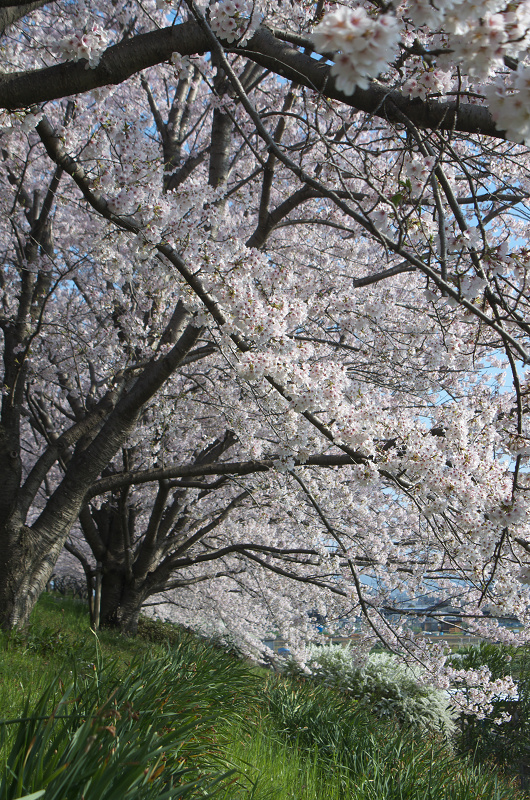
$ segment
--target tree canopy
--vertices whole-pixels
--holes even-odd
[[[529,266],[530,134],[530,2],[451,0],[437,6],[428,0],[323,3],[280,0],[15,2],[0,0],[3,70],[0,75],[1,221],[0,323],[3,354],[0,460],[0,621],[7,628],[24,623],[64,548],[79,559],[101,598],[102,621],[133,630],[143,603],[168,601],[177,621],[234,638],[255,651],[267,630],[281,631],[301,661],[315,614],[343,630],[361,624],[367,648],[377,640],[447,679],[443,653],[413,633],[407,621],[420,615],[442,620],[450,614],[479,635],[519,644],[528,638],[530,549],[528,459]]]

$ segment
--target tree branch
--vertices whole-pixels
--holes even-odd
[[[21,19],[31,12],[48,4],[51,0],[37,0],[34,2],[9,2],[9,0],[0,0],[0,32],[0,37],[4,34],[8,28],[20,19]]]
[[[261,26],[246,47],[231,49],[290,81],[303,85],[328,98],[337,100],[356,109],[382,118],[394,123],[402,123],[403,114],[417,127],[423,129],[451,130],[491,136],[500,139],[506,138],[497,129],[488,108],[456,101],[449,102],[413,100],[397,91],[391,91],[373,82],[367,90],[358,89],[351,95],[346,95],[336,88],[329,64],[322,60],[318,61],[276,38],[270,30]],[[69,62],[38,70],[2,75],[0,79],[0,107],[13,110],[89,91],[100,86],[121,83],[140,71],[168,60],[175,51],[183,55],[201,54],[212,49],[212,44],[206,32],[193,21],[134,36],[108,48],[95,68],[86,70],[86,61]]]
[[[101,479],[94,483],[86,495],[86,501],[94,497],[127,485],[136,485],[166,479],[185,477],[194,477],[210,475],[245,475],[270,471],[278,466],[278,459],[270,458],[268,459],[198,465],[194,464],[176,466],[165,468],[154,468],[147,470],[126,472]],[[363,462],[367,459],[361,455],[356,457],[345,454],[341,455],[319,455],[311,456],[303,461],[295,461],[294,466],[317,466],[326,467],[345,466]]]

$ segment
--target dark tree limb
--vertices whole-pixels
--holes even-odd
[[[0,37],[4,34],[9,27],[33,11],[43,6],[48,4],[51,0],[37,0],[34,2],[11,2],[8,0],[0,0]]]
[[[397,91],[391,91],[374,81],[367,90],[358,89],[351,95],[346,95],[337,89],[328,63],[314,59],[275,37],[266,27],[260,27],[246,47],[231,49],[269,70],[295,83],[301,84],[330,99],[338,100],[356,110],[372,114],[393,123],[402,123],[404,115],[419,129],[452,130],[504,139],[503,133],[498,131],[488,108],[459,101],[446,101],[411,99]],[[2,75],[0,79],[0,107],[10,110],[25,108],[48,101],[78,94],[106,85],[117,85],[143,70],[169,60],[173,52],[188,55],[202,54],[212,49],[212,44],[206,32],[196,22],[187,22],[132,37],[108,48],[95,68],[86,70],[86,61],[67,62],[42,69]]]
[[[210,475],[236,475],[240,476],[270,471],[278,465],[278,459],[268,459],[208,464],[200,464],[180,465],[167,468],[156,468],[134,472],[122,473],[101,479],[95,482],[86,495],[87,500],[126,485],[136,485],[165,479],[203,476]],[[295,466],[317,466],[326,467],[345,466],[363,462],[367,459],[359,453],[356,458],[346,453],[336,455],[319,455],[311,456],[303,461],[295,461]]]

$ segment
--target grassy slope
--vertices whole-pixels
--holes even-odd
[[[27,699],[36,700],[48,683],[56,677],[67,683],[70,677],[73,662],[88,670],[97,660],[98,641],[90,629],[86,606],[79,601],[49,594],[44,594],[34,610],[28,629],[22,632],[16,631],[8,635],[0,631],[0,672],[2,679],[0,686],[0,717],[7,718],[16,716],[22,709]],[[98,635],[99,645],[108,660],[117,660],[124,668],[138,654],[163,653],[164,644],[154,645],[142,638],[133,640],[102,630]]]
[[[236,769],[218,795],[223,800],[419,800],[514,800],[520,796],[513,786],[453,758],[449,751],[437,742],[420,740],[358,714],[349,701],[323,688],[281,680],[265,680],[262,674],[240,664],[234,667],[225,656],[188,641],[182,650],[182,635],[172,627],[144,620],[138,637],[132,640],[104,630],[97,637],[90,631],[85,607],[76,601],[45,594],[34,611],[28,631],[0,636],[0,718],[11,719],[20,715],[29,697],[31,706],[54,677],[66,684],[72,679],[72,671],[79,673],[88,687],[101,661],[112,666],[112,674],[127,679],[142,655],[155,665],[156,659],[167,659],[168,647],[176,646],[176,658],[196,660],[188,671],[177,673],[187,693],[182,696],[189,706],[190,691],[214,717],[213,727],[202,733],[204,748],[196,757],[199,771]],[[238,697],[226,693],[233,676]],[[199,676],[203,662],[212,668]]]

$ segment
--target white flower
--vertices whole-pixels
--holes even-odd
[[[27,133],[32,130],[36,128],[37,124],[39,123],[43,116],[43,112],[34,113],[29,111],[24,117],[21,123],[21,129]]]
[[[334,52],[339,53],[330,72],[336,77],[336,87],[346,94],[352,94],[356,88],[368,88],[369,78],[374,78],[386,69],[397,53],[400,36],[400,27],[397,18],[390,14],[383,14],[376,18],[370,17],[363,8],[351,9],[342,7],[331,13],[327,14],[311,35],[316,50],[322,53]]]
[[[428,95],[445,94],[450,87],[452,81],[450,73],[439,69],[433,69],[423,72],[423,73],[408,80],[404,85],[404,90],[408,93],[411,98],[418,97],[422,99],[426,99]]]
[[[174,52],[170,58],[170,62],[173,66],[175,70],[175,76],[179,79],[184,80],[190,74],[192,67],[189,57],[183,56],[178,52]]]
[[[219,0],[213,7],[211,14],[210,23],[213,32],[221,39],[230,43],[237,40],[239,44],[243,44],[251,38],[258,26],[262,16],[258,7],[259,3],[248,0]]]
[[[435,167],[435,160],[432,158],[422,158],[415,156],[413,158],[406,161],[404,165],[404,174],[410,185],[410,196],[413,198],[418,198],[422,195]]]
[[[108,33],[94,22],[89,28],[84,31],[77,31],[59,40],[54,46],[58,53],[69,60],[75,61],[86,59],[88,63],[87,68],[95,68],[99,63],[101,56],[108,46],[109,38]]]
[[[487,87],[485,91],[491,114],[499,129],[504,130],[508,139],[517,142],[530,142],[530,67],[523,65],[518,66],[513,87],[507,86],[500,80]]]

